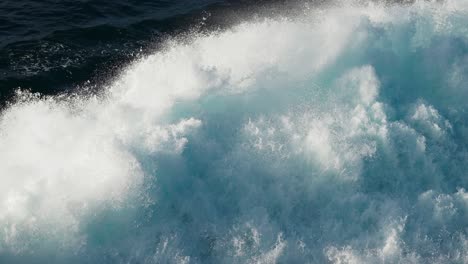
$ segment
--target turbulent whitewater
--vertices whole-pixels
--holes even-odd
[[[389,263],[468,263],[468,2],[461,0],[448,0],[436,3],[418,1],[410,5],[340,4],[306,8],[294,17],[260,18],[241,23],[226,30],[194,34],[184,39],[168,40],[162,49],[127,66],[95,95],[82,90],[72,95],[43,96],[19,90],[14,101],[0,115],[0,260],[9,263]]]

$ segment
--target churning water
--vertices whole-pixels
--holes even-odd
[[[468,48],[468,1],[448,0],[444,2],[418,1],[412,4],[394,5],[346,3],[304,7],[300,14],[251,19],[228,28],[191,34],[183,39],[167,40],[161,48],[130,63],[95,93],[79,92],[48,97],[18,89],[15,101],[2,111],[0,122],[0,261],[7,263],[45,262],[76,263],[468,263]]]

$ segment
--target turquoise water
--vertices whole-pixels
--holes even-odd
[[[78,263],[468,263],[468,179],[466,173],[468,166],[468,4],[464,1],[449,0],[444,3],[417,2],[406,6],[343,4],[304,9],[296,16],[249,20],[227,30],[192,35],[182,40],[168,40],[163,48],[128,65],[102,88],[99,95],[79,94],[47,97],[22,91],[17,91],[17,101],[3,111],[0,123],[0,261],[11,263],[39,262]]]

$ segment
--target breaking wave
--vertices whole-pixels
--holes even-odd
[[[184,41],[168,41],[165,48],[128,66],[97,95],[66,95],[49,97],[18,90],[16,101],[1,113],[0,126],[0,260],[11,262],[152,263],[468,263],[468,111],[468,4],[464,1],[449,0],[442,3],[418,1],[410,5],[348,4],[306,9],[297,17],[260,19],[242,23],[228,30],[194,35]]]

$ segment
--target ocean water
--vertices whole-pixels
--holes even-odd
[[[307,2],[265,4],[261,3],[206,1],[118,1],[113,5],[98,1],[1,2],[0,90],[3,102],[0,120],[0,263],[394,263],[468,263],[468,2],[464,0],[440,1],[416,1],[411,3],[339,2],[315,3]]]

